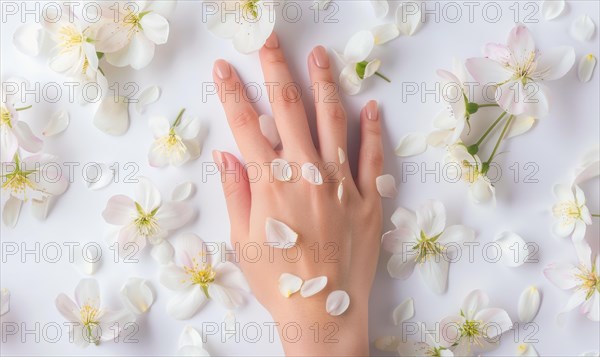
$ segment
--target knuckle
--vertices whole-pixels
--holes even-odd
[[[287,107],[290,106],[295,106],[299,102],[301,95],[300,91],[296,83],[290,82],[276,89],[274,93],[274,102]]]
[[[382,151],[377,149],[363,149],[363,157],[367,164],[371,166],[380,167],[383,165],[384,158],[383,155]]]
[[[325,110],[328,119],[335,123],[344,124],[346,123],[346,115],[345,111],[342,106],[338,105],[329,105]]]
[[[380,126],[376,123],[366,123],[363,129],[366,135],[380,137],[381,135],[381,130]]]
[[[242,128],[248,125],[253,119],[253,115],[247,111],[241,111],[234,115],[233,116],[231,120],[231,126],[234,128]]]

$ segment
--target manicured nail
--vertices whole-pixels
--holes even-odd
[[[220,172],[223,165],[223,156],[222,152],[215,150],[212,151],[213,160],[217,166]]]
[[[330,65],[329,58],[329,57],[326,50],[323,46],[318,46],[313,49],[312,54],[313,52],[313,58],[316,66],[322,69],[328,69]]]
[[[378,105],[376,101],[374,100],[370,100],[365,107],[367,118],[369,120],[375,121],[378,120]]]
[[[264,46],[269,49],[275,49],[279,48],[279,43],[278,38],[274,30],[266,41]]]
[[[220,80],[225,80],[229,78],[231,74],[231,72],[230,65],[225,61],[220,59],[215,62],[214,70],[218,78],[222,79]]]

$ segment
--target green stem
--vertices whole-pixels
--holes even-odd
[[[481,108],[486,107],[497,107],[500,105],[496,104],[479,104],[477,105]]]
[[[391,80],[389,79],[385,76],[379,72],[375,72],[375,76],[376,75],[383,79],[389,83],[391,83]]]
[[[486,162],[489,165],[492,161],[509,127],[514,117],[513,115],[510,115],[509,119],[507,120],[501,133],[491,154],[489,158]]]
[[[22,111],[27,110],[33,107],[31,106],[33,105],[30,105],[26,107],[16,108],[14,109],[17,111]]]
[[[591,214],[592,217],[596,217],[600,218],[600,214]]]
[[[508,112],[503,112],[492,124],[486,131],[482,136],[476,143],[475,145],[479,146],[497,125],[503,118],[507,113]]]
[[[186,109],[184,107],[179,113],[175,121],[172,126],[173,127],[177,127],[180,123],[183,115]]]

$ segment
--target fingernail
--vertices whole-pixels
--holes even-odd
[[[316,66],[322,69],[328,69],[330,65],[329,58],[329,57],[326,50],[323,46],[318,46],[313,49],[313,55],[314,61]]]
[[[370,120],[374,121],[378,120],[378,105],[376,101],[372,100],[367,103],[367,104],[365,108],[366,110],[367,119]]]
[[[220,59],[215,62],[215,66],[214,69],[217,76],[219,78],[222,80],[226,80],[230,77],[231,73],[230,65],[225,61]]]
[[[266,41],[264,46],[269,49],[275,49],[279,48],[279,43],[278,38],[275,32],[273,31]]]
[[[223,165],[223,156],[222,152],[215,150],[212,151],[213,160],[217,166],[220,172]]]

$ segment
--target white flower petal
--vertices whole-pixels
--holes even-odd
[[[297,292],[301,289],[303,282],[301,278],[295,275],[287,273],[282,273],[278,281],[278,288],[282,296],[289,298],[293,294]]]
[[[208,288],[209,295],[213,301],[214,300],[225,307],[227,309],[235,309],[239,307],[244,303],[244,299],[239,289],[233,289],[216,284],[210,284]]]
[[[346,155],[343,149],[339,147],[338,148],[338,154],[339,162],[342,166],[346,161]]]
[[[83,246],[79,246],[75,248],[75,255],[74,264],[81,273],[88,275],[92,275],[96,273],[99,268],[101,264],[102,258],[102,251],[96,245],[92,245],[84,244]]]
[[[373,8],[375,15],[378,18],[382,18],[386,16],[388,14],[389,10],[389,5],[387,0],[370,0],[371,4]]]
[[[70,120],[69,115],[64,109],[53,114],[43,131],[42,135],[46,137],[50,137],[58,134],[66,130],[69,125]]]
[[[394,325],[397,326],[410,319],[414,316],[414,303],[413,299],[409,297],[401,303],[394,309],[392,314]]]
[[[351,37],[346,46],[344,50],[344,58],[347,62],[354,63],[364,61],[368,57],[372,50],[375,43],[375,40],[372,33],[369,31],[364,30],[356,33]]]
[[[112,183],[114,178],[115,172],[107,164],[101,163],[97,163],[91,166],[84,174],[84,179],[86,183],[87,188],[91,190],[99,190],[106,187]]]
[[[595,31],[595,24],[591,18],[587,15],[582,15],[575,20],[572,24],[570,28],[570,32],[573,38],[577,40],[582,42],[590,40],[593,36]]]
[[[129,124],[128,99],[119,95],[116,99],[114,96],[106,96],[101,102],[93,120],[94,125],[103,132],[109,135],[118,136],[122,135],[127,131]]]
[[[505,310],[498,308],[486,308],[476,313],[473,319],[477,321],[481,321],[484,326],[494,326],[494,329],[487,329],[487,337],[492,338],[492,339],[511,329],[513,327],[513,323],[508,314]]]
[[[337,192],[337,196],[340,203],[342,202],[344,190],[343,182],[345,178],[343,178],[340,182],[338,186]]]
[[[21,52],[26,55],[31,56],[37,56],[40,52],[44,38],[44,31],[42,27],[38,24],[26,24],[19,27],[15,32],[13,38],[13,42],[16,48]]]
[[[229,339],[237,335],[238,331],[238,325],[236,321],[236,317],[233,311],[227,311],[227,312],[224,317],[223,321],[225,325],[224,331],[227,339]]]
[[[377,338],[374,342],[375,348],[381,351],[390,352],[397,352],[398,350],[399,344],[400,342],[398,338],[394,336],[384,336]]]
[[[292,176],[292,169],[289,163],[283,159],[277,158],[272,161],[270,165],[271,171],[273,178],[279,181],[284,182],[291,180]]]
[[[76,303],[71,300],[66,294],[60,293],[55,300],[55,305],[60,314],[66,319],[70,322],[80,322],[80,310]],[[3,299],[3,311],[4,309],[4,291],[7,289],[2,289]]]
[[[265,226],[266,232],[266,241],[276,248],[285,249],[294,246],[298,237],[297,233],[284,223],[270,217],[267,217]]]
[[[502,260],[508,267],[518,267],[525,263],[529,257],[530,253],[530,247],[520,236],[512,232],[502,232],[494,239],[501,249]]]
[[[332,0],[314,0],[313,3],[319,10],[325,10],[328,6],[331,1]]]
[[[489,296],[481,290],[477,289],[470,292],[465,298],[461,306],[461,310],[465,315],[465,319],[472,319],[478,311],[487,307],[489,303]]]
[[[139,114],[143,114],[147,106],[158,101],[161,95],[161,89],[157,86],[152,86],[147,88],[138,96],[137,101],[135,106],[136,110]]]
[[[519,344],[517,347],[517,351],[516,355],[519,356],[532,357],[536,357],[538,356],[537,352],[534,347],[534,346],[529,344],[523,343],[524,344]]]
[[[51,197],[44,197],[40,200],[36,199],[32,199],[31,202],[31,213],[33,217],[37,219],[42,221],[46,219],[48,214],[50,205]]]
[[[594,55],[590,53],[590,54],[583,56],[580,61],[578,67],[578,77],[581,82],[587,82],[591,80],[595,68],[597,63],[597,59]]]
[[[446,224],[446,214],[444,205],[440,201],[434,200],[428,200],[422,204],[416,212],[416,218],[417,224],[421,231],[428,237],[434,237],[443,232]]]
[[[449,262],[447,258],[440,256],[435,256],[427,259],[419,266],[421,275],[427,286],[436,294],[441,294],[445,292],[447,288],[448,275],[449,269]]]
[[[438,243],[443,244],[455,243],[464,242],[469,242],[475,240],[475,232],[473,229],[460,225],[453,225],[446,228],[438,239]]]
[[[15,227],[19,217],[23,201],[13,196],[10,196],[4,205],[2,215],[3,223],[7,226],[11,228]]]
[[[121,289],[120,293],[123,304],[132,312],[138,315],[140,315],[146,312],[154,302],[154,295],[148,281],[140,278],[129,278],[125,284]]]
[[[579,355],[581,357],[600,357],[600,351],[587,351]]]
[[[87,304],[93,307],[100,307],[100,293],[99,286],[97,280],[93,279],[82,279],[78,284],[75,289],[75,300],[78,306],[83,306]]]
[[[138,177],[138,182],[135,188],[135,200],[143,209],[147,213],[152,211],[156,208],[160,206],[162,201],[160,193],[154,184],[146,177]]]
[[[387,270],[391,277],[397,279],[404,280],[411,276],[414,270],[416,264],[416,260],[412,257],[408,257],[402,254],[394,254],[389,258],[387,265]]]
[[[346,291],[341,290],[337,290],[330,293],[327,298],[326,303],[326,312],[333,316],[338,316],[344,313],[348,309],[350,302],[350,297]]]
[[[37,153],[42,149],[43,145],[43,141],[39,138],[35,136],[27,123],[23,121],[17,121],[14,125],[13,129],[13,133],[17,138],[20,147],[25,150],[32,153]]]
[[[173,261],[174,253],[174,249],[171,243],[166,240],[162,240],[160,243],[153,245],[151,251],[151,255],[159,264],[164,265],[168,264]]]
[[[368,78],[372,76],[377,72],[381,65],[381,61],[378,59],[374,59],[376,60],[369,61],[365,67],[365,69],[363,77],[364,79]]]
[[[565,0],[544,0],[541,6],[542,14],[546,20],[551,20],[556,18],[561,15],[565,8]]]
[[[263,114],[259,117],[259,121],[260,129],[262,133],[269,142],[274,149],[278,147],[281,143],[281,140],[274,118],[271,116]]]
[[[137,32],[137,34],[133,35],[129,44],[129,45],[115,52],[106,53],[105,57],[107,62],[117,67],[124,67],[129,65],[134,69],[139,70],[147,66],[153,59],[155,51],[155,44],[146,37],[143,32]]]
[[[359,93],[362,85],[362,81],[356,72],[354,65],[346,65],[342,70],[340,74],[339,81],[340,86],[346,94],[350,95],[354,95]]]
[[[417,155],[422,153],[426,151],[427,147],[427,139],[425,135],[421,133],[409,133],[402,137],[399,142],[395,150],[395,154],[400,157],[407,157]]]
[[[300,290],[300,295],[305,298],[310,297],[318,293],[323,290],[326,286],[328,282],[328,278],[325,276],[321,276],[305,281]]]
[[[534,117],[526,115],[520,115],[515,117],[512,121],[508,130],[505,136],[505,140],[513,137],[521,135],[529,131],[533,126],[536,120]]]
[[[546,278],[553,284],[559,288],[564,290],[568,290],[573,288],[579,285],[579,281],[577,277],[579,273],[579,269],[574,266],[570,264],[564,263],[552,263],[547,265],[543,271]]]
[[[371,29],[374,39],[375,45],[381,45],[386,43],[396,38],[400,35],[400,32],[397,25],[392,23],[385,24],[379,25]]]
[[[178,349],[188,346],[203,347],[203,342],[201,334],[195,329],[187,324],[184,328],[179,338],[178,343]]]
[[[520,296],[518,304],[518,314],[519,320],[523,323],[528,323],[533,321],[538,312],[540,307],[541,297],[538,289],[534,286],[530,286],[523,291]]]
[[[166,287],[171,290],[178,291],[186,291],[193,286],[188,278],[188,276],[183,269],[173,263],[169,262],[159,268],[159,282]]]
[[[173,190],[171,194],[171,199],[174,201],[184,201],[188,199],[194,194],[195,190],[195,185],[191,182],[185,182],[176,186]]]
[[[207,299],[201,288],[197,286],[191,286],[187,289],[182,291],[178,291],[174,297],[167,303],[167,313],[172,317],[179,320],[183,320],[191,318],[203,306]]]
[[[168,39],[169,35],[169,23],[164,17],[159,14],[155,13],[149,13],[142,17],[140,21],[140,26],[142,27],[144,35],[151,41],[158,45],[166,43]]]
[[[392,198],[396,196],[398,192],[396,187],[395,178],[389,174],[385,174],[376,178],[376,187],[381,197]]]
[[[259,16],[258,20],[242,21],[241,26],[237,26],[237,30],[233,36],[233,44],[235,49],[241,53],[246,54],[257,51],[264,45],[266,41],[273,31],[276,17],[271,2],[269,6],[266,1],[260,1],[255,3],[259,8],[257,12],[262,15]],[[238,16],[226,16],[230,18],[239,18],[239,14]]]
[[[416,3],[406,2],[408,3],[401,3],[396,12],[396,23],[399,29],[402,34],[407,36],[411,36],[417,31],[421,24],[421,12],[420,5]]]
[[[536,64],[535,73],[545,80],[555,80],[560,78],[569,72],[575,62],[576,56],[574,49],[568,46],[561,46],[548,49],[541,53],[536,60]]]
[[[302,176],[305,180],[314,185],[322,185],[323,183],[323,179],[321,174],[318,168],[312,163],[306,163],[302,165],[301,170]]]
[[[7,288],[2,288],[0,291],[0,316],[5,314],[10,311],[10,292]]]

